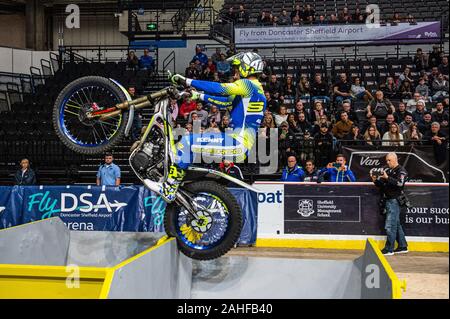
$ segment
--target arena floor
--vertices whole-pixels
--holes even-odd
[[[410,252],[405,255],[397,255],[386,257],[399,279],[407,280],[407,291],[401,294],[404,299],[449,299],[449,253],[436,253]],[[249,247],[239,247],[227,253],[228,255],[243,256],[256,256],[286,258],[315,259],[346,260],[352,260],[362,255],[362,251],[358,250],[339,250],[321,249],[271,248]]]

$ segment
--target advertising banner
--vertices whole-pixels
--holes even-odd
[[[366,186],[345,184],[323,185],[318,184],[298,185],[284,184],[285,195],[284,202],[284,234],[326,234],[359,235],[385,235],[384,225],[385,217],[380,212],[378,204],[380,197],[378,189],[374,186]],[[411,202],[412,207],[408,209],[404,208],[401,215],[401,221],[407,236],[440,237],[449,237],[449,204],[448,187],[436,186],[407,186],[405,191]]]
[[[164,232],[164,218],[166,210],[166,203],[159,197],[142,186],[129,186],[111,187],[89,186],[20,186],[8,187],[0,187],[0,229],[18,225],[52,217],[59,216],[70,230],[83,231],[99,231]],[[243,215],[243,226],[239,243],[244,244],[253,244],[256,240],[257,216],[257,195],[245,189],[237,188],[231,188],[230,190],[237,200],[241,207]]]
[[[408,173],[409,182],[427,183],[431,182],[440,183],[448,183],[448,159],[443,163],[438,165],[435,160],[432,146],[414,146],[392,147],[383,147],[383,149],[378,149],[372,146],[356,146],[348,147],[344,146],[342,149],[343,154],[346,156],[349,168],[355,175],[357,182],[370,182],[370,171],[383,168],[386,164],[385,157],[388,153],[394,151],[398,156],[400,165],[404,166]]]
[[[397,25],[388,25],[375,27],[371,24],[326,25],[270,27],[235,28],[235,43],[240,46],[246,46],[266,44],[268,45],[281,44],[291,44],[309,46],[313,43],[318,44],[323,44],[335,42],[353,42],[358,41],[361,43],[387,43],[399,40],[406,42],[408,41],[429,41],[434,39],[439,40],[440,36],[440,21],[432,22],[419,22],[413,25],[406,23],[401,23]]]

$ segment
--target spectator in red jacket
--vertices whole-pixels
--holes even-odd
[[[191,100],[189,97],[185,99],[181,105],[178,116],[183,118],[186,119],[187,119],[190,113],[196,109],[196,102]]]

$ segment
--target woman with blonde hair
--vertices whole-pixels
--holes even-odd
[[[379,146],[381,145],[381,135],[376,126],[370,126],[366,131],[363,136],[364,136],[364,139],[368,145]]]
[[[400,131],[399,127],[397,123],[393,123],[389,126],[389,130],[383,135],[382,141],[383,139],[382,145],[385,146],[404,146],[403,137],[403,136],[400,132]]]

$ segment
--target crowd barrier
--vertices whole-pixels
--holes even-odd
[[[6,228],[52,217],[59,216],[70,230],[85,231],[115,231],[138,232],[164,232],[163,222],[166,204],[162,199],[142,186],[122,186],[118,187],[92,186],[0,186],[0,228]],[[243,216],[243,227],[239,241],[240,244],[252,244],[256,243],[257,225],[257,195],[253,192],[239,188],[229,188],[242,208]]]

